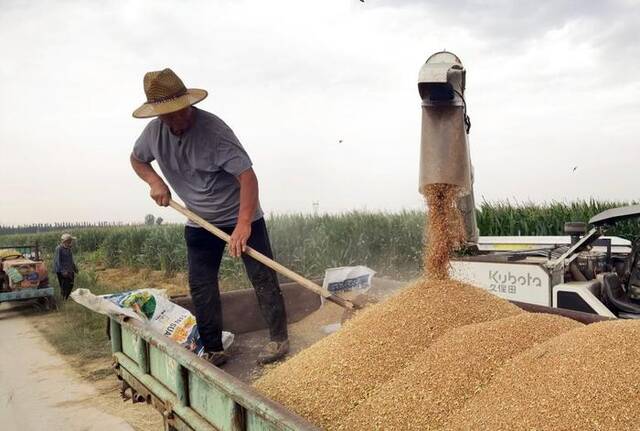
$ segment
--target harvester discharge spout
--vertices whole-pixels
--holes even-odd
[[[468,136],[470,124],[464,97],[466,72],[458,56],[446,51],[441,51],[430,56],[419,71],[418,88],[422,103],[422,121],[419,189],[422,194],[429,184],[450,184],[459,188],[460,196],[456,205],[463,215],[467,245],[476,245],[478,240],[478,230],[475,215],[475,205],[473,193],[473,174],[470,159]]]

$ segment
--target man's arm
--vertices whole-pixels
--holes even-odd
[[[139,161],[132,154],[130,157],[130,161],[134,171],[138,176],[150,186],[150,196],[159,206],[168,206],[171,198],[170,190],[161,177],[156,173],[151,164]]]
[[[240,186],[240,206],[237,224],[231,235],[229,254],[238,258],[246,249],[247,242],[251,234],[251,226],[252,220],[258,206],[259,196],[259,190],[257,178],[252,168],[249,168],[237,176]]]

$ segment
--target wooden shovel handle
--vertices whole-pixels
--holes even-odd
[[[296,273],[248,246],[244,252],[248,255],[286,277],[298,283],[304,287],[333,302],[347,309],[358,308],[350,301],[333,294],[327,290],[308,279]],[[192,221],[213,234],[227,243],[230,243],[230,235],[221,230],[180,204],[171,199],[169,205]]]

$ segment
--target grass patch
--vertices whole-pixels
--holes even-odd
[[[111,353],[110,343],[106,335],[107,317],[92,311],[76,303],[70,299],[63,303],[60,293],[55,274],[51,274],[50,280],[56,280],[51,284],[55,287],[59,310],[51,314],[46,325],[39,325],[39,329],[45,337],[61,354],[72,356],[82,361],[87,360],[109,357]],[[113,287],[106,287],[97,282],[96,274],[92,271],[81,271],[76,278],[75,287],[89,289],[96,295],[115,291]]]

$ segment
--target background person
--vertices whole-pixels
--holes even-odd
[[[76,238],[65,232],[61,237],[61,243],[56,248],[54,252],[54,259],[53,268],[57,276],[59,283],[62,297],[65,301],[68,298],[73,288],[75,275],[78,271],[78,270],[73,258],[72,248],[73,242]]]

